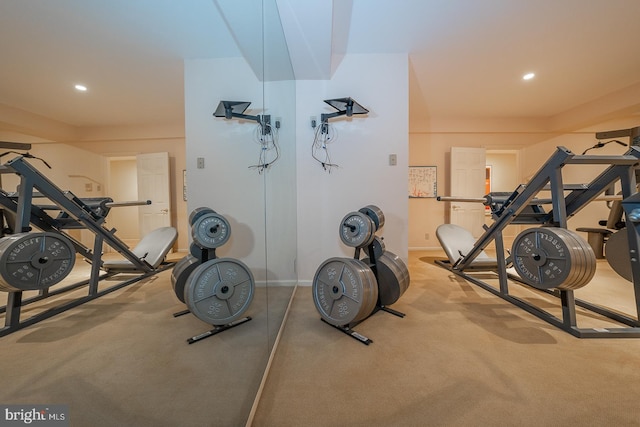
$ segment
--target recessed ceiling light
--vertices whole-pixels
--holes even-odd
[[[87,91],[87,87],[81,84],[77,84],[74,86],[77,91],[79,91],[83,92]]]
[[[523,80],[529,80],[534,78],[535,77],[535,73],[531,72],[524,75],[522,76]]]

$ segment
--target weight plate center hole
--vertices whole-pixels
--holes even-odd
[[[542,251],[538,251],[540,252],[535,252],[531,254],[531,260],[532,258],[534,264],[538,266],[540,266],[546,264],[547,260],[547,254]]]
[[[221,281],[216,287],[216,291],[215,293],[217,298],[225,300],[230,298],[233,294],[234,290],[234,286],[226,281]]]
[[[340,285],[334,284],[331,289],[331,298],[335,300],[340,299],[343,295],[344,286],[341,283]]]
[[[41,269],[45,267],[50,261],[49,257],[41,253],[37,253],[32,256],[31,261],[31,265],[37,269]]]

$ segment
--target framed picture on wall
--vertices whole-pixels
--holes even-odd
[[[437,166],[409,166],[409,175],[408,184],[409,198],[433,198],[437,197]]]

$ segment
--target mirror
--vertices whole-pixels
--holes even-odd
[[[295,263],[296,245],[295,152],[295,81],[275,0],[254,0],[251,6],[231,0],[218,0],[216,4],[243,57],[187,60],[185,64],[185,111],[188,199],[188,211],[201,207],[209,207],[225,217],[230,224],[231,236],[227,243],[216,250],[216,256],[241,260],[252,272],[255,282],[253,299],[246,313],[252,320],[196,345],[206,345],[210,358],[224,364],[227,368],[215,375],[216,388],[225,391],[212,402],[220,412],[218,421],[223,425],[238,425],[247,421],[296,283]],[[196,159],[202,159],[200,168]]]

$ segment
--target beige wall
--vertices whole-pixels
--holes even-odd
[[[451,147],[485,147],[494,163],[500,160],[498,153],[502,150],[514,151],[518,153],[518,165],[516,169],[509,168],[510,177],[508,182],[498,175],[494,181],[493,191],[513,191],[518,184],[527,182],[545,163],[553,154],[559,146],[563,146],[579,154],[596,143],[595,132],[628,128],[640,125],[640,120],[634,117],[601,123],[569,133],[548,133],[541,129],[526,123],[503,121],[498,122],[492,121],[463,120],[442,122],[435,124],[431,123],[430,131],[410,132],[409,165],[424,165],[437,166],[437,195],[449,195],[448,178],[448,157]],[[430,199],[409,199],[409,249],[441,248],[434,233],[437,226],[448,221],[446,203]],[[569,220],[569,228],[574,229],[581,227],[597,227],[598,220],[607,218],[608,208],[604,202],[593,202]],[[577,166],[569,165],[562,170],[565,183],[588,183],[605,167],[586,165]],[[625,148],[614,143],[597,150],[591,151],[588,154],[621,154],[625,152]],[[496,168],[494,174],[501,174]]]

